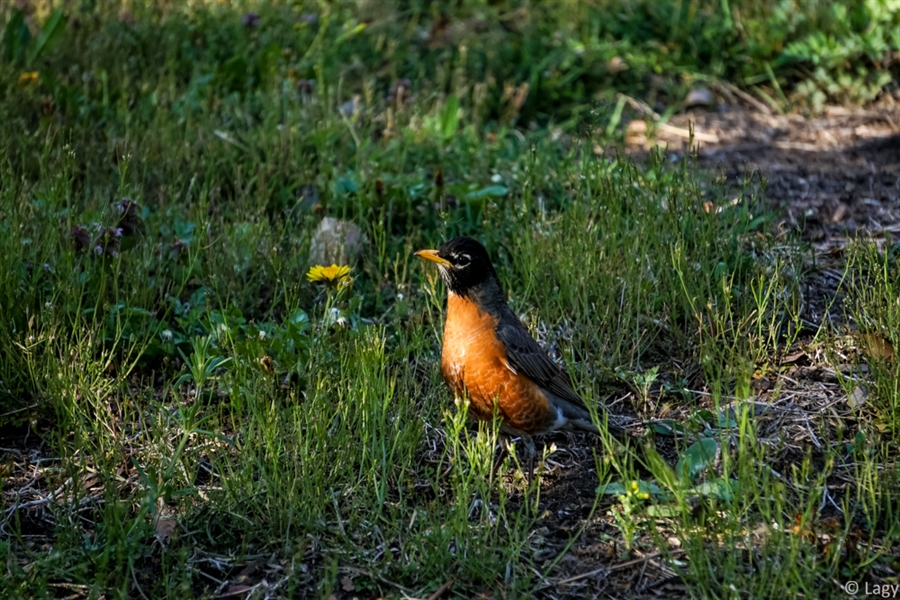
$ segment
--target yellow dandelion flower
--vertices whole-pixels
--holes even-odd
[[[341,266],[334,264],[330,266],[315,265],[311,267],[306,275],[309,281],[328,285],[339,283],[345,285],[347,280],[353,281],[349,276],[350,270],[350,266]]]
[[[31,71],[29,72],[23,72],[20,76],[18,80],[18,84],[21,88],[38,82],[40,78],[38,71]]]
[[[637,492],[639,489],[639,484],[637,481],[633,481],[631,485],[631,489],[633,492]]]

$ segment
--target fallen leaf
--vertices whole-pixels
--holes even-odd
[[[781,362],[782,365],[791,364],[798,361],[805,356],[806,356],[806,352],[804,350],[800,350],[796,352],[784,357]]]
[[[354,584],[352,580],[349,576],[344,576],[341,580],[341,586],[343,590],[347,592],[351,592],[355,590]]]
[[[155,532],[155,536],[160,543],[164,545],[177,537],[177,519],[173,516],[161,516],[157,514],[153,522]]]
[[[862,336],[866,352],[871,359],[884,362],[892,362],[894,355],[894,349],[891,342],[878,333],[864,333]]]

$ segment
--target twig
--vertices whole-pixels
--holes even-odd
[[[27,502],[23,504],[18,504],[18,498],[12,507],[7,510],[5,520],[8,521],[14,512],[20,509],[24,509],[47,504],[56,499],[57,496],[63,492],[66,487],[73,482],[73,479],[70,477],[56,490],[50,494],[50,496],[37,500]]]
[[[772,111],[769,106],[758,100],[751,95],[738,88],[729,82],[725,81],[715,81],[714,86],[722,88],[729,93],[733,94],[746,102],[759,111],[767,115],[773,115]]]
[[[619,94],[618,97],[625,98],[626,102],[633,108],[639,112],[652,117],[655,121],[661,121],[661,116],[657,113],[647,104],[639,100],[623,94]]]
[[[800,142],[780,141],[775,141],[772,145],[778,149],[791,150],[797,150],[811,152],[819,152],[822,150],[818,145]]]
[[[452,586],[456,579],[451,578],[434,592],[434,593],[429,596],[427,600],[437,600],[443,596]]]
[[[645,556],[627,561],[608,567],[601,567],[579,575],[555,582],[546,584],[536,589],[545,589],[548,587],[560,586],[591,577],[598,574],[605,573],[610,573],[648,562],[662,556],[662,552],[656,552]],[[683,554],[686,551],[682,549],[676,549],[668,553],[672,557]]]
[[[657,126],[659,130],[685,139],[692,139],[697,141],[715,144],[719,142],[719,137],[714,134],[708,134],[700,132],[695,129],[693,131],[671,125],[667,123],[659,123]]]
[[[35,402],[34,404],[9,411],[0,415],[0,419],[14,414],[32,409],[37,407],[39,405]],[[7,449],[2,449],[5,450]]]

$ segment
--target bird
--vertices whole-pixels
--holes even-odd
[[[469,399],[469,413],[483,420],[492,420],[496,404],[502,431],[511,436],[522,436],[533,452],[531,436],[555,430],[580,430],[599,433],[583,400],[574,390],[568,373],[552,360],[509,306],[495,269],[484,246],[474,238],[463,236],[446,241],[437,248],[414,252],[417,257],[436,263],[448,292],[441,356],[441,370],[444,379],[456,397]],[[608,424],[608,430],[616,433],[618,428]]]

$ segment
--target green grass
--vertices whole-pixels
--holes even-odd
[[[0,395],[3,597],[211,597],[252,585],[254,597],[426,596],[452,580],[451,594],[518,598],[556,581],[561,555],[546,556],[548,484],[524,480],[515,451],[496,469],[497,424],[469,425],[440,381],[438,361],[444,292],[436,273],[415,261],[412,251],[465,232],[486,243],[517,313],[573,375],[577,388],[592,405],[626,395],[613,412],[645,422],[645,435],[624,447],[606,436],[591,440],[600,485],[581,527],[608,526],[614,563],[658,550],[696,597],[845,596],[838,583],[884,577],[900,540],[895,435],[900,425],[897,361],[885,349],[899,346],[897,246],[860,243],[848,261],[845,291],[852,330],[805,332],[799,316],[806,255],[789,240],[772,240],[755,186],[729,187],[696,170],[689,157],[674,162],[656,153],[640,163],[593,152],[605,138],[612,92],[656,95],[675,106],[692,82],[720,77],[791,103],[818,81],[784,56],[820,34],[838,41],[862,36],[873,45],[829,66],[827,52],[807,61],[834,79],[848,67],[877,78],[868,67],[895,13],[877,3],[847,5],[855,20],[812,2],[805,14],[773,3],[779,27],[764,27],[753,3],[735,3],[724,20],[720,3],[583,3],[514,7],[506,3],[332,5],[267,7],[254,28],[240,22],[245,10],[227,3],[188,10],[142,3],[121,14],[117,2],[84,2],[60,18],[47,13],[29,24],[7,9],[0,64]],[[754,397],[754,381],[786,371],[782,361],[802,335],[849,395],[865,385],[866,402],[836,415],[806,406],[788,416],[783,434],[768,417],[727,405]],[[367,235],[351,288],[338,292],[306,281],[310,240],[322,214],[353,220]],[[618,74],[601,71],[616,55],[628,58],[630,69]],[[392,84],[407,77],[411,103],[399,102]],[[794,442],[799,417],[818,442]],[[443,13],[454,43],[435,41]],[[663,75],[663,91],[647,83],[654,72]],[[581,529],[561,533],[576,545]]]

